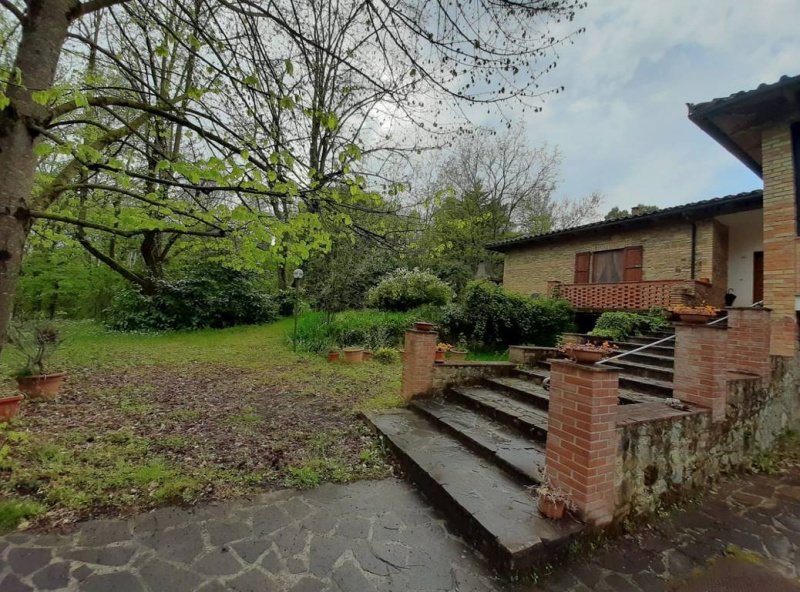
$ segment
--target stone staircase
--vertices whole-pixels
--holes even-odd
[[[544,385],[549,375],[549,363],[543,359],[527,367],[510,368],[507,376],[485,377],[477,384],[449,387],[442,397],[413,400],[408,407],[367,417],[395,454],[404,472],[450,521],[452,526],[466,538],[500,571],[527,570],[561,549],[584,527],[570,518],[555,523],[538,514],[534,487],[542,481],[548,425],[549,394]],[[674,342],[667,343],[613,362],[620,370],[620,404],[658,401],[671,396]],[[629,351],[666,336],[658,333],[616,344],[621,351]]]

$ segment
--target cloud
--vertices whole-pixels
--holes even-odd
[[[798,0],[763,0],[757,5],[739,0],[671,0],[667,2],[646,2],[630,0],[594,0],[578,17],[578,26],[586,27],[586,32],[560,51],[559,66],[546,81],[553,86],[565,85],[566,91],[549,97],[542,113],[527,115],[525,122],[531,143],[558,144],[564,156],[562,194],[576,196],[599,190],[607,195],[606,207],[627,207],[642,202],[665,206],[759,187],[761,181],[687,119],[685,103],[703,101],[777,80],[782,74],[800,74],[800,45],[796,25],[800,12]]]

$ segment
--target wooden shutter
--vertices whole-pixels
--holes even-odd
[[[629,247],[624,249],[624,282],[641,282],[643,279],[643,272],[642,268],[643,262],[643,249],[641,246]]]
[[[574,283],[579,284],[589,283],[589,276],[591,256],[591,252],[584,252],[580,253],[577,253],[575,257],[575,268]]]

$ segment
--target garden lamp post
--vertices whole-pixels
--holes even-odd
[[[298,268],[293,271],[294,285],[295,290],[294,295],[294,304],[293,308],[294,324],[293,351],[296,352],[297,326],[297,313],[299,294],[299,287],[300,281],[304,277],[304,273],[302,269]]]

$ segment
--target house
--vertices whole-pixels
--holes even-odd
[[[639,215],[536,235],[521,236],[489,245],[489,249],[505,254],[503,283],[508,290],[528,295],[561,295],[581,311],[634,310],[704,302],[723,307],[726,291],[736,294],[735,306],[748,306],[760,302],[773,310],[771,354],[794,355],[797,342],[797,311],[800,307],[799,238],[798,201],[800,197],[800,76],[782,78],[777,82],[702,103],[688,105],[690,119],[763,179],[765,189],[710,199]]]

